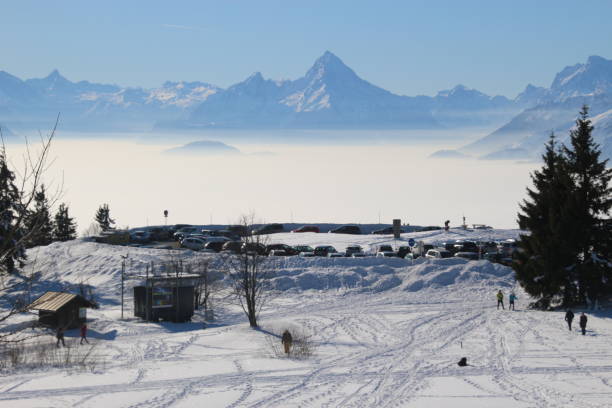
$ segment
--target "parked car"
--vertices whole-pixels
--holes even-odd
[[[252,242],[248,243],[243,243],[241,250],[242,253],[248,253],[260,255],[266,255],[266,246],[260,243]]]
[[[382,229],[376,230],[371,232],[371,234],[385,235],[393,234],[394,232],[393,227],[387,227]],[[400,233],[405,233],[406,231],[400,228]]]
[[[204,247],[206,248],[204,249],[210,249],[216,252],[220,252],[225,244],[227,242],[225,241],[210,241],[212,242],[207,242]]]
[[[351,245],[347,247],[346,248],[345,253],[347,257],[354,256],[352,255],[357,254],[357,256],[362,256],[364,255],[362,247],[359,245]]]
[[[236,235],[239,237],[249,236],[249,231],[246,225],[228,225],[227,230]]]
[[[399,246],[397,252],[397,256],[401,258],[405,258],[406,255],[412,252],[411,247],[407,246]]]
[[[411,253],[407,253],[403,258],[403,259],[410,260],[411,260],[411,261],[415,259],[414,255]]]
[[[285,250],[281,249],[274,249],[270,251],[269,250],[268,256],[289,256]]]
[[[280,251],[280,250],[284,251],[287,256],[297,255],[300,252],[296,252],[294,248],[288,245],[284,244],[271,244],[266,246],[266,251],[268,255],[269,255],[271,251],[276,250]]]
[[[284,228],[283,224],[274,223],[272,224],[267,224],[255,229],[252,231],[252,235],[270,234],[275,233],[279,233],[284,232]]]
[[[517,250],[518,248],[516,241],[512,239],[508,239],[510,240],[503,241],[499,243],[498,243],[497,247],[499,252],[501,253],[503,257],[512,257]]]
[[[444,249],[431,249],[429,250],[428,250],[425,256],[426,258],[435,259],[449,258],[453,256],[451,252]]]
[[[233,253],[240,253],[242,246],[244,243],[241,241],[229,241],[224,243],[221,250]]]
[[[151,241],[151,236],[149,232],[144,230],[139,230],[131,233],[130,234],[130,241],[137,243],[147,243]]]
[[[170,228],[166,227],[154,227],[149,229],[149,232],[151,236],[151,240],[156,241],[168,241],[172,239],[172,235],[173,233]]]
[[[443,228],[439,226],[425,226],[423,227],[419,227],[418,230],[419,232],[432,231],[440,230]]]
[[[211,236],[199,234],[191,234],[186,236],[186,237],[193,238],[198,238],[206,242],[226,242],[231,241],[229,238],[225,237]]]
[[[322,245],[314,248],[314,256],[320,256],[327,257],[330,252],[334,253],[338,251],[332,246],[328,245]]]
[[[346,225],[330,230],[329,233],[348,234],[361,234],[361,231],[359,227],[354,225]]]
[[[479,258],[479,256],[477,252],[465,252],[461,251],[463,252],[458,252],[453,256],[470,260],[478,260]]]
[[[311,232],[318,233],[320,232],[319,226],[305,225],[291,231],[293,233]]]
[[[198,251],[204,249],[205,245],[206,245],[206,241],[196,237],[186,237],[182,239],[180,243],[181,247],[182,247]]]
[[[477,243],[472,241],[457,241],[454,246],[456,250],[456,252],[474,252],[478,254],[480,251],[480,249]]]
[[[178,241],[180,241],[186,236],[191,234],[195,234],[199,232],[199,229],[196,227],[189,226],[187,227],[183,227],[173,234],[174,239]]]
[[[391,245],[379,245],[377,249],[376,256],[379,257],[397,257],[397,254],[393,249]]]
[[[305,245],[295,245],[297,246],[293,246],[293,249],[299,256],[304,257],[309,257],[314,256],[314,250],[311,246]]]
[[[335,251],[337,252],[328,252],[327,257],[334,258],[338,257],[336,258],[344,257],[346,256],[344,252],[339,252]]]
[[[188,224],[177,224],[173,225],[168,227],[168,228],[171,233],[171,235],[183,228],[188,227],[192,227],[192,225]]]

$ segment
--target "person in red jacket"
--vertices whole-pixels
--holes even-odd
[[[89,343],[86,336],[87,336],[87,327],[86,323],[83,323],[80,328],[80,344],[84,344],[83,343],[84,340],[88,345]]]

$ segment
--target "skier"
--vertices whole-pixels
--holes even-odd
[[[292,344],[292,337],[289,331],[285,330],[282,335],[282,343],[284,347],[284,352],[289,355]]]
[[[510,292],[512,293],[509,296],[509,309],[515,310],[515,304],[516,296],[514,292]]]
[[[586,327],[588,318],[587,317],[583,311],[580,317],[579,324],[581,328],[582,332],[582,335],[585,335],[586,331]]]
[[[80,329],[80,344],[82,345],[84,340],[87,344],[89,344],[87,337],[87,327],[86,323],[83,323]]]
[[[568,309],[565,316],[565,319],[568,324],[569,331],[573,330],[571,328],[571,327],[574,316],[574,313],[569,309]]]
[[[58,327],[56,334],[57,341],[56,345],[59,349],[60,345],[60,341],[62,343],[63,347],[66,347],[64,337],[64,328],[60,327]]]
[[[499,290],[496,296],[497,298],[497,308],[498,310],[501,303],[502,309],[506,310],[505,309],[503,301],[503,294],[501,290]]]

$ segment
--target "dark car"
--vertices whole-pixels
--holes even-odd
[[[228,241],[230,242],[225,242],[222,246],[222,251],[226,251],[234,253],[240,253],[243,243],[242,241]]]
[[[411,249],[411,247],[407,246],[399,246],[397,252],[398,257],[403,258],[408,254],[412,252]]]
[[[172,235],[173,233],[171,229],[166,227],[154,227],[149,229],[150,236],[153,241],[167,241],[172,240]]]
[[[189,235],[199,233],[200,230],[196,227],[183,227],[173,234],[174,239],[178,241],[180,241],[185,237]]]
[[[314,255],[317,256],[327,257],[330,253],[334,253],[338,251],[332,246],[326,245],[321,245],[323,246],[319,246],[315,247],[314,251]]]
[[[330,233],[347,234],[361,234],[361,231],[359,227],[354,225],[345,225],[340,227],[333,229],[329,231]]]
[[[310,232],[319,233],[320,231],[319,226],[305,225],[291,231],[291,232],[295,233]]]
[[[287,256],[291,256],[299,254],[294,248],[288,245],[284,244],[271,244],[266,246],[266,254],[268,254],[269,255],[271,251],[284,251]]]
[[[226,243],[228,243],[229,242],[217,241],[212,241],[214,242],[209,242],[205,244],[204,248],[213,250],[216,252],[220,252]]]
[[[382,229],[376,230],[371,232],[371,234],[385,235],[395,234],[394,233],[393,227],[387,227]],[[400,233],[405,233],[405,230],[401,229],[400,228]]]
[[[454,246],[456,250],[455,252],[474,252],[478,254],[480,251],[480,249],[476,242],[470,241],[457,241]]]
[[[244,237],[249,235],[249,231],[247,226],[243,225],[228,225],[227,230],[236,235],[239,237]]]
[[[249,243],[243,243],[241,250],[242,253],[252,254],[253,253],[259,255],[265,255],[267,254],[266,250],[266,246],[260,243],[251,242]]]
[[[267,224],[253,230],[251,234],[256,235],[278,233],[284,232],[284,228],[283,224],[274,223],[272,224]]]

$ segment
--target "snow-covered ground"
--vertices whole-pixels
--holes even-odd
[[[89,312],[91,333],[98,357],[104,360],[92,373],[51,369],[2,374],[0,378],[0,407],[193,407],[531,407],[608,407],[612,405],[612,357],[609,344],[612,334],[612,323],[605,312],[590,315],[587,336],[568,331],[561,312],[526,311],[527,297],[515,284],[510,268],[481,261],[456,259],[408,261],[390,258],[358,258],[354,259],[294,258],[280,260],[274,283],[277,292],[260,315],[261,330],[250,329],[240,310],[227,299],[215,300],[217,321],[205,328],[199,316],[191,324],[145,323],[131,317],[131,299],[128,295],[126,320],[120,321],[120,255],[125,255],[128,249],[80,241],[57,243],[29,252],[35,270],[45,271],[46,279],[60,279],[67,288],[84,280],[97,287],[102,308]],[[270,237],[275,241],[293,244],[330,244],[341,250],[352,242],[373,248],[390,237],[325,234],[278,234]],[[306,359],[278,357],[271,346],[281,344],[275,335],[285,328],[309,334],[316,349],[313,356]],[[145,262],[166,258],[168,251],[142,248],[129,248],[129,271],[138,270]],[[435,242],[457,237],[476,238],[479,232],[436,231],[403,235]],[[516,311],[495,310],[495,292],[516,289],[519,298]],[[509,239],[519,232],[493,230],[479,233],[485,239]],[[78,347],[76,330],[68,333],[69,347]],[[471,366],[461,368],[455,362],[466,356]],[[128,279],[128,289],[137,281]]]

